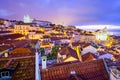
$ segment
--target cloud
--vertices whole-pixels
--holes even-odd
[[[19,4],[20,7],[25,7],[25,4],[21,2]]]
[[[7,18],[20,19],[25,15],[28,14],[33,18],[36,18],[42,20],[49,20],[54,23],[60,23],[64,22],[66,24],[80,24],[78,25],[84,24],[82,25],[91,24],[119,24],[120,26],[120,15],[119,17],[120,11],[120,0],[93,0],[95,1],[87,0],[16,0],[13,2],[10,0],[3,0],[2,4],[1,2],[0,5],[0,17],[3,16],[7,16]],[[13,14],[14,12],[14,16]]]
[[[82,26],[76,26],[77,28],[84,29],[92,30],[95,29],[95,30],[98,29],[104,29],[106,26],[108,30],[120,30],[120,26],[114,25],[84,25]]]
[[[0,16],[3,16],[4,17],[13,15],[13,13],[5,9],[0,9]]]

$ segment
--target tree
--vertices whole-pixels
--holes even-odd
[[[47,56],[48,61],[49,60],[53,59],[57,59],[57,52],[59,49],[59,45],[55,45],[52,49],[51,53]]]
[[[45,55],[45,51],[44,48],[40,48],[41,54],[41,56],[44,56]]]

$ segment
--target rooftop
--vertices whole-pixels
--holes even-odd
[[[70,72],[71,73],[72,70],[73,72],[74,70],[75,74],[79,80],[109,80],[108,74],[106,68],[104,64],[104,61],[102,60],[97,60],[93,61],[80,63],[76,63],[63,65],[49,68],[45,70],[44,69],[42,70],[41,71],[42,80],[73,80],[69,78],[71,76]]]
[[[71,56],[77,59],[78,59],[78,57],[76,51],[69,47],[66,47],[62,48],[62,49],[58,51],[61,55],[66,55],[67,57]]]
[[[11,60],[12,59],[8,60],[0,60],[0,69],[4,69],[4,67],[9,61],[11,62],[7,65],[7,69],[10,68],[8,69],[12,68],[15,68],[15,70],[12,76],[12,80],[35,80],[35,58],[33,57],[22,57],[20,58],[15,58]]]
[[[83,55],[82,56],[82,61],[89,61],[93,60],[97,58],[97,56],[90,52],[87,53]]]

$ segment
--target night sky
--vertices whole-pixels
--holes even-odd
[[[11,19],[23,20],[23,16],[28,14],[31,18],[34,18],[42,20],[47,20],[53,22],[53,23],[62,24],[62,23],[70,25],[80,25],[97,24],[105,24],[116,25],[120,25],[120,0],[1,0],[0,5],[0,18]]]

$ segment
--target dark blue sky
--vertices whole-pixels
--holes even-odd
[[[105,24],[120,25],[120,0],[2,0],[0,3],[0,18],[11,19],[15,19],[22,20],[24,15],[30,15],[31,18],[36,18],[42,20],[46,20],[50,21],[54,23],[61,23],[74,25],[78,25],[85,24],[83,25],[94,24]]]

